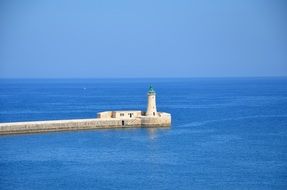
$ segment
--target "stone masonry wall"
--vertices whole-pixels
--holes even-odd
[[[171,119],[169,114],[161,117],[144,117],[130,118],[120,119],[116,118],[104,119],[88,119],[66,120],[45,121],[25,122],[4,123],[0,123],[0,135],[6,134],[29,133],[33,133],[55,131],[76,130],[99,129],[118,128],[141,127],[165,127],[170,126]]]

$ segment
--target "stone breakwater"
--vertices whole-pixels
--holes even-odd
[[[170,114],[165,113],[158,117],[151,117],[143,116],[145,117],[127,118],[123,119],[115,118],[103,119],[105,118],[85,119],[62,120],[42,121],[21,122],[5,123],[0,123],[0,135],[14,134],[33,133],[47,132],[56,131],[83,130],[100,129],[123,128],[140,127],[169,127],[171,124],[171,118]]]

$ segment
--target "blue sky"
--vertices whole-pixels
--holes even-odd
[[[1,0],[0,5],[0,78],[69,78],[136,77],[204,77],[287,76],[287,3],[283,0],[207,0],[189,1],[179,0],[175,1],[163,0],[120,0],[81,0],[77,1],[47,0]]]

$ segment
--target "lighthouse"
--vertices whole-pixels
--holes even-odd
[[[157,116],[158,114],[157,115],[156,100],[156,94],[154,90],[150,84],[149,90],[147,94],[148,97],[147,102],[147,107],[146,116]]]

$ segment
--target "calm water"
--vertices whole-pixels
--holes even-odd
[[[172,113],[173,121],[172,127],[168,129],[136,129],[83,131],[9,136],[0,136],[0,189],[23,189],[27,190],[34,189],[48,190],[53,189],[201,189],[251,189],[255,190],[274,189],[287,189],[287,78],[256,78],[251,79],[169,79],[105,80],[0,80],[0,122],[79,118],[87,118],[94,117],[97,112],[105,110],[132,109],[146,109],[146,94],[148,86],[151,82],[157,92],[158,110]]]

